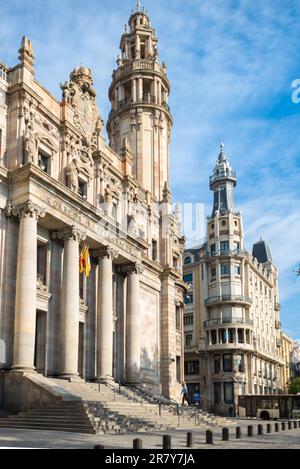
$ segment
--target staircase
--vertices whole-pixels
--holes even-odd
[[[118,385],[112,381],[101,384],[100,391],[97,383],[88,383],[82,380],[78,380],[70,382],[58,379],[51,379],[55,384],[62,387],[68,392],[81,397],[83,403],[86,408],[88,414],[91,415],[96,433],[114,433],[135,432],[162,431],[178,429],[191,428],[195,426],[212,426],[224,424],[225,419],[213,416],[201,411],[198,411],[195,419],[195,410],[179,408],[181,414],[178,418],[177,411],[177,407],[169,404],[162,404],[160,407],[156,401],[149,399],[140,392],[123,386],[119,389]]]
[[[85,407],[81,401],[61,401],[54,404],[44,407],[29,410],[26,412],[22,412],[17,415],[13,415],[7,418],[0,418],[0,428],[11,428],[28,429],[45,430],[43,431],[51,430],[69,432],[87,433],[94,434],[95,432],[91,417],[89,416]]]
[[[51,378],[43,378],[43,382],[57,392],[61,397],[51,404],[29,410],[9,417],[0,419],[0,427],[75,432],[98,434],[116,434],[130,432],[139,432],[162,431],[192,428],[202,426],[215,426],[227,423],[224,418],[214,416],[202,411],[192,409],[170,404],[168,400],[163,403],[156,397],[147,395],[141,390],[123,386],[119,387],[114,381],[101,383],[100,390],[97,383],[89,383],[79,378],[71,381]]]

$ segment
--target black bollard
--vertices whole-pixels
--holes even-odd
[[[271,424],[267,424],[267,433],[271,433]]]
[[[298,423],[299,429],[300,427],[300,421],[299,419]]]
[[[222,441],[229,441],[229,429],[227,428],[223,428],[222,431]]]
[[[143,448],[143,444],[141,439],[134,439],[133,442],[133,449],[141,449]]]
[[[288,429],[291,430],[292,428],[292,422],[290,421],[288,421]]]
[[[248,431],[247,436],[249,437],[253,437],[253,427],[254,426],[250,425],[247,427]]]
[[[163,438],[163,449],[171,449],[171,435],[164,435]]]
[[[193,447],[194,442],[193,441],[193,434],[192,432],[188,432],[187,435],[187,447],[189,448]]]
[[[277,421],[275,424],[275,432],[279,432],[279,424]]]
[[[281,423],[282,431],[285,431],[285,422],[283,422]]]
[[[206,433],[206,444],[213,444],[213,432],[211,430],[207,430]]]
[[[258,435],[263,435],[263,425],[259,424],[258,427]]]
[[[242,432],[241,431],[241,427],[236,427],[236,439],[241,439]]]
[[[102,445],[96,445],[95,444],[94,449],[104,449],[106,448]]]
[[[294,429],[298,428],[297,427],[297,421],[296,420],[292,423],[294,423]]]

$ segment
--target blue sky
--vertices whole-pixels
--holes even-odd
[[[300,259],[300,105],[291,102],[292,82],[300,76],[300,0],[260,0],[259,6],[252,0],[143,0],[158,33],[160,58],[166,62],[172,87],[171,105],[174,118],[171,159],[171,181],[174,200],[181,202],[204,202],[207,215],[211,211],[212,197],[207,184],[218,154],[220,140],[225,142],[225,149],[238,176],[238,184],[235,194],[236,208],[241,210],[244,216],[246,243],[248,248],[262,236],[269,243],[274,261],[279,269],[283,327],[293,338],[300,338],[299,304],[300,278],[296,281],[293,272]],[[107,92],[118,51],[120,37],[131,10],[137,4],[134,0],[0,0],[0,59],[11,66],[17,63],[17,53],[23,34],[28,35],[32,40],[36,55],[36,78],[55,95],[60,96],[59,83],[65,81],[73,67],[81,63],[92,68],[100,111],[105,121],[109,111]]]

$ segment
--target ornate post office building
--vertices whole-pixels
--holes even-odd
[[[171,196],[169,188],[169,149],[172,121],[168,100],[170,88],[165,65],[158,62],[157,38],[147,13],[139,8],[131,16],[120,43],[121,52],[109,91],[111,110],[107,125],[109,145],[102,135],[103,123],[97,107],[91,70],[82,66],[73,70],[68,81],[62,84],[62,101],[58,100],[35,79],[35,57],[30,39],[24,37],[19,53],[19,63],[11,68],[0,65],[0,331],[2,376],[9,375],[8,383],[13,382],[13,376],[37,372],[45,376],[92,379],[112,377],[127,383],[145,383],[167,396],[178,396],[179,384],[183,377],[183,296],[186,288],[182,280],[182,256],[184,241],[179,230],[179,222],[171,209]],[[79,253],[84,241],[90,249],[92,269],[88,277],[79,274]]]
[[[265,241],[255,243],[251,253],[245,250],[243,221],[241,213],[235,210],[233,192],[237,182],[236,176],[222,147],[210,183],[210,188],[214,194],[213,211],[207,222],[207,231],[206,242],[197,248],[186,250],[184,256],[184,279],[190,286],[186,299],[186,308],[184,320],[185,330],[185,373],[192,397],[195,386],[200,385],[203,405],[217,413],[232,415],[237,411],[238,396],[242,394],[266,394],[275,393],[283,389],[282,373],[285,363],[281,355],[282,339],[278,285],[278,272],[273,262],[269,248]]]

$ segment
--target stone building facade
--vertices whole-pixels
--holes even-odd
[[[98,110],[91,70],[82,66],[73,70],[68,81],[62,85],[62,100],[58,100],[35,79],[33,47],[29,39],[24,36],[19,53],[19,63],[13,67],[0,66],[0,338],[3,350],[0,367],[4,374],[36,372],[44,375],[87,380],[112,377],[129,384],[144,383],[167,396],[178,396],[183,373],[183,300],[185,285],[182,280],[182,255],[184,244],[178,220],[172,211],[169,175],[169,149],[172,119],[168,103],[169,85],[165,65],[158,62],[157,39],[148,15],[139,8],[131,16],[121,40],[121,52],[109,92],[112,107],[107,126],[110,146],[101,135],[104,123]],[[84,241],[90,249],[92,269],[89,278],[79,274],[79,253]]]
[[[186,250],[184,254],[184,280],[190,287],[185,299],[186,307],[184,318],[185,340],[185,374],[192,399],[195,386],[200,385],[203,405],[218,413],[230,415],[237,412],[238,396],[242,394],[266,394],[279,392],[283,388],[282,377],[285,363],[281,353],[282,343],[278,286],[278,272],[272,260],[270,251],[266,243],[262,240],[254,244],[252,252],[246,252],[244,245],[244,232],[242,215],[234,209],[233,191],[237,181],[236,176],[221,145],[221,151],[213,175],[210,179],[210,188],[214,194],[214,201],[212,214],[207,221],[207,233],[206,242],[197,248]]]

